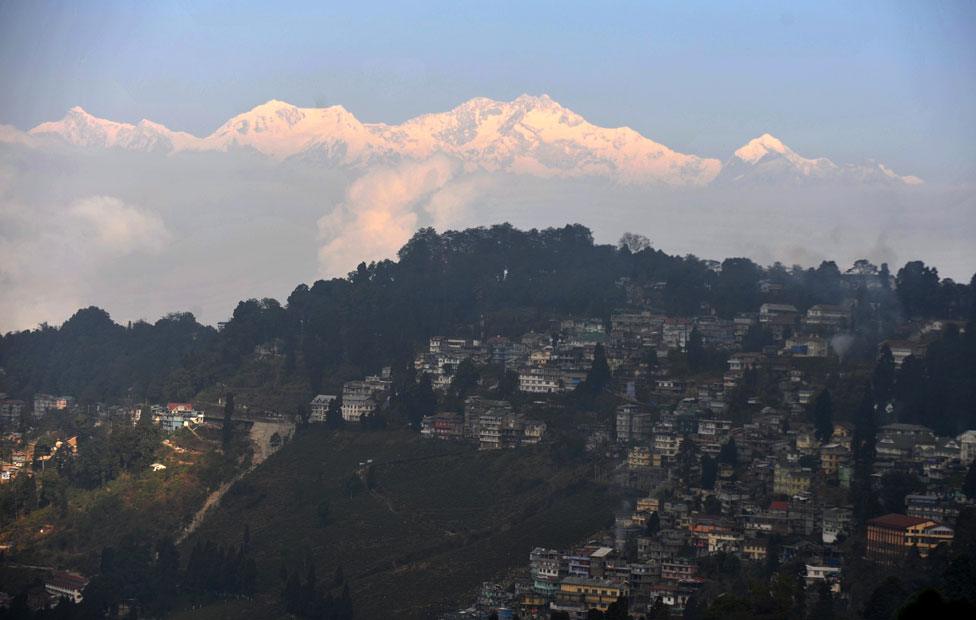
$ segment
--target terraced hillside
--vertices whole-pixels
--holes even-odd
[[[305,574],[308,561],[314,563],[318,575],[330,578],[340,563],[348,580],[358,618],[425,618],[440,610],[467,603],[481,582],[525,562],[533,545],[564,546],[608,525],[611,505],[606,490],[586,481],[586,466],[554,464],[547,446],[496,452],[480,452],[469,446],[421,439],[404,431],[334,432],[314,427],[293,440],[247,478],[235,485],[187,544],[206,539],[228,543],[237,541],[247,524],[265,592],[254,605],[267,605],[278,592],[282,566]],[[355,471],[367,459],[374,460],[371,489],[357,488]]]

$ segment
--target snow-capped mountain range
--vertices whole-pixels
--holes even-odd
[[[144,119],[135,125],[97,118],[79,107],[72,108],[61,120],[42,123],[27,132],[0,125],[0,142],[19,143],[39,148],[62,142],[81,148],[116,149],[173,154],[190,151],[227,151],[249,149],[278,160],[299,158],[334,166],[356,167],[426,158],[441,153],[461,160],[468,170],[500,171],[544,177],[604,177],[620,183],[678,186],[700,186],[714,183],[773,183],[830,182],[916,185],[923,182],[915,176],[899,176],[880,163],[838,165],[826,158],[806,159],[767,133],[741,146],[727,162],[677,152],[627,127],[607,128],[596,126],[546,96],[523,95],[510,102],[474,98],[447,112],[422,115],[398,125],[363,123],[343,107],[302,108],[274,99],[232,118],[208,136],[200,138]]]

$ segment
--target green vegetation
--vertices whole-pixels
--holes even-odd
[[[251,544],[259,571],[258,588],[265,591],[256,606],[278,597],[286,585],[281,574],[306,574],[308,566],[315,566],[318,575],[332,575],[341,566],[348,582],[357,617],[426,617],[429,611],[447,609],[468,599],[484,578],[524,564],[529,550],[536,545],[563,546],[585,538],[609,523],[611,506],[605,490],[587,481],[587,466],[555,465],[548,446],[498,452],[479,452],[468,446],[420,439],[407,431],[331,431],[314,426],[291,441],[250,476],[236,484],[188,544],[204,538],[231,544],[245,522],[251,530]],[[359,463],[373,459],[371,472],[358,476]],[[327,500],[327,515],[323,521],[322,500]]]
[[[122,469],[104,483],[93,486],[69,486],[52,468],[35,477],[19,476],[15,484],[2,490],[3,499],[12,494],[19,506],[30,500],[18,498],[32,491],[31,510],[21,509],[19,518],[7,520],[0,531],[0,540],[14,543],[19,563],[58,567],[70,567],[88,574],[98,572],[103,548],[120,545],[124,540],[135,539],[151,542],[163,537],[174,537],[189,521],[211,490],[233,475],[247,456],[246,438],[237,438],[227,453],[215,451],[214,442],[201,439],[188,432],[181,432],[145,455],[139,468]],[[152,471],[147,464],[156,459],[167,468],[161,471]],[[56,490],[47,488],[53,481]]]

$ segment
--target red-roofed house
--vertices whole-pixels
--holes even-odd
[[[893,513],[872,519],[867,522],[867,539],[866,554],[868,559],[882,564],[893,565],[901,561],[910,548],[915,547],[923,558],[927,556],[929,551],[938,545],[951,542],[954,534],[953,528],[933,520]]]

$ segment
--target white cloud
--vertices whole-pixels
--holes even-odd
[[[77,222],[77,226],[70,226],[70,235],[82,235],[93,244],[95,248],[108,254],[118,256],[140,251],[151,253],[157,253],[169,242],[170,235],[159,215],[143,208],[127,205],[117,198],[109,196],[94,196],[75,202],[68,211],[69,216]]]
[[[112,196],[94,196],[75,201],[66,208],[37,205],[27,206],[0,194],[0,282],[5,292],[0,298],[0,329],[28,328],[41,321],[63,319],[85,304],[100,303],[91,296],[105,276],[104,272],[121,258],[139,254],[159,252],[171,237],[159,215],[146,209],[129,205]]]
[[[319,269],[323,276],[345,275],[363,261],[379,260],[393,256],[420,226],[429,224],[441,229],[454,225],[461,220],[466,208],[488,184],[486,178],[464,176],[460,164],[446,157],[439,156],[423,161],[408,161],[397,166],[374,169],[357,179],[349,186],[344,199],[333,211],[318,220],[320,238],[324,243],[319,251]]]
[[[815,265],[825,258],[846,266],[856,259],[887,260],[894,271],[903,261],[920,258],[939,267],[939,274],[967,282],[976,266],[976,207],[971,186],[949,188],[932,185],[910,189],[801,187],[764,190],[741,188],[672,189],[624,186],[593,179],[542,179],[531,176],[478,171],[445,157],[367,168],[361,175],[314,160],[271,161],[248,152],[179,154],[171,157],[109,150],[40,149],[0,142],[0,330],[21,329],[46,321],[58,324],[83,305],[103,306],[117,320],[154,319],[170,311],[190,309],[209,324],[227,318],[240,298],[272,296],[284,300],[299,282],[311,283],[318,275],[344,275],[361,261],[393,257],[418,227],[459,228],[509,221],[520,228],[558,226],[575,221],[591,227],[598,242],[613,243],[626,231],[647,234],[658,248],[677,254],[692,252],[704,257],[748,256],[767,264],[775,260]]]

